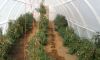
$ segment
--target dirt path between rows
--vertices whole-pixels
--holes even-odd
[[[46,44],[45,50],[49,56],[53,57],[55,60],[77,60],[77,57],[74,55],[72,55],[68,54],[68,48],[65,48],[63,45],[63,40],[57,31],[55,31],[54,23],[52,22],[49,23],[49,24],[48,37],[49,35],[47,46]]]
[[[33,23],[32,31],[28,32],[30,33],[25,34],[25,35],[21,40],[19,43],[15,44],[14,48],[13,49],[9,55],[11,60],[26,60],[26,49],[28,45],[29,40],[35,35],[36,31],[37,27],[36,29],[36,25],[37,24]]]

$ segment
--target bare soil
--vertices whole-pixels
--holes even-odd
[[[48,56],[49,56],[55,59],[56,60],[77,60],[77,56],[68,54],[68,48],[64,47],[63,44],[63,39],[62,38],[57,31],[55,31],[54,23],[53,22],[49,22],[48,37],[49,35],[48,40],[48,42],[46,46],[45,45],[45,50]],[[34,36],[37,30],[37,26],[36,25],[35,26],[33,22],[33,26],[32,31],[28,32],[30,33],[25,34],[25,36],[21,39],[19,43],[15,44],[15,46],[9,55],[10,55],[11,59],[12,60],[28,60],[26,59],[27,55],[26,57],[27,54],[26,50],[28,50],[26,48],[28,47],[28,43],[30,39]]]
[[[26,60],[26,52],[27,54],[26,49],[28,45],[28,43],[30,39],[31,38],[35,35],[36,29],[36,25],[37,24],[33,23],[32,31],[29,32],[25,34],[23,38],[21,38],[19,43],[16,43],[14,47],[13,46],[13,50],[9,53],[11,54],[9,54],[10,60]]]
[[[57,31],[55,31],[54,23],[52,22],[50,22],[49,24],[48,37],[49,35],[48,40],[48,42],[46,46],[45,45],[45,50],[47,53],[47,55],[53,58],[55,59],[53,60],[77,60],[77,56],[68,54],[68,48],[65,48],[63,45],[63,39],[62,38]]]

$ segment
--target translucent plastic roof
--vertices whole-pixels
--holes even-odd
[[[100,0],[45,0],[44,3],[46,5],[49,7],[49,16],[50,20],[53,20],[56,15],[56,14],[60,14],[66,16],[67,19],[69,23],[69,25],[73,27],[77,33],[78,34],[81,36],[82,34],[82,36],[86,36],[87,33],[88,37],[93,33],[96,32],[100,32],[100,6],[99,8],[100,4]],[[38,8],[40,3],[41,3],[42,0],[0,0],[0,28],[2,25],[4,29],[5,28],[7,27],[7,22],[11,19],[15,20],[18,16],[21,16],[19,15],[29,11],[31,12],[35,11],[35,8]]]
[[[8,19],[14,19],[20,15],[21,14],[26,12],[27,9],[27,11],[31,11],[36,7],[38,7],[41,1],[42,0],[0,0],[0,24],[6,22],[7,22]],[[50,0],[45,0],[45,4],[51,6],[57,5],[62,3],[65,1],[63,0],[52,0],[54,1]]]

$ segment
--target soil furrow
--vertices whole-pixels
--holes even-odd
[[[48,44],[46,45],[45,50],[47,53],[47,55],[53,58],[55,59],[53,60],[77,60],[77,57],[74,55],[66,54],[68,53],[68,49],[63,46],[63,39],[62,38],[57,31],[55,31],[54,23],[53,22],[49,22],[49,26],[48,35]]]

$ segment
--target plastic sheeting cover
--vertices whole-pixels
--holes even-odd
[[[100,4],[100,0],[44,0],[44,4],[48,6],[49,8],[49,19],[52,20],[55,18],[56,14],[60,14],[66,16],[67,19],[69,23],[74,29],[79,36],[83,37],[87,37],[91,38],[95,33],[96,32],[100,32],[100,6],[99,8]],[[10,19],[15,20],[19,15],[29,11],[33,12],[34,10],[35,12],[35,8],[38,8],[40,3],[41,3],[42,0],[0,0],[0,27],[4,27],[2,28],[5,30],[4,26],[8,27],[7,26],[7,24],[6,21],[7,23]]]

